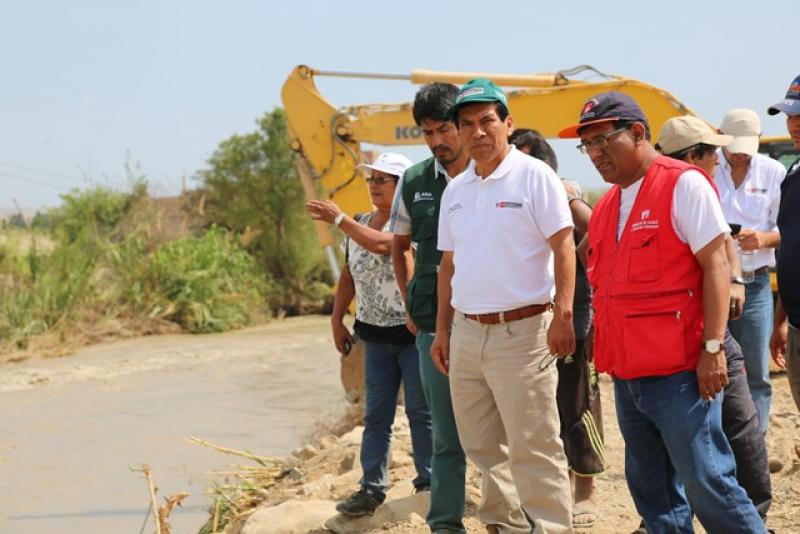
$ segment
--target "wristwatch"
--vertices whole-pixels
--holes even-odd
[[[722,348],[722,342],[717,339],[710,339],[712,340],[707,340],[702,343],[702,347],[704,351],[710,354],[715,354],[719,352]]]
[[[741,275],[737,276],[732,276],[730,280],[731,284],[745,285],[745,281]]]
[[[346,213],[340,213],[335,217],[333,222],[336,227],[339,227],[341,224],[346,215],[344,214]]]

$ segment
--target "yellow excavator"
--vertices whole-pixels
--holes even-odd
[[[369,104],[338,107],[328,101],[317,89],[315,78],[322,77],[393,80],[422,84],[437,82],[460,84],[477,77],[485,77],[504,87],[513,89],[507,92],[510,111],[518,125],[536,128],[546,137],[554,137],[561,128],[573,123],[584,102],[593,95],[606,91],[620,91],[630,95],[641,105],[651,125],[653,139],[658,140],[661,126],[668,118],[695,113],[667,91],[631,78],[605,74],[588,65],[553,73],[535,74],[501,74],[470,72],[440,72],[415,69],[409,74],[382,74],[319,70],[303,65],[294,68],[282,87],[282,98],[286,113],[292,146],[297,156],[297,165],[308,199],[328,198],[333,200],[348,214],[370,211],[370,202],[366,182],[358,179],[357,165],[366,161],[361,143],[380,145],[418,145],[424,143],[421,131],[412,120],[411,103],[387,104]],[[798,154],[787,137],[763,138],[761,150],[788,165]],[[332,237],[325,223],[317,223],[316,228],[333,273],[338,277],[339,269]]]

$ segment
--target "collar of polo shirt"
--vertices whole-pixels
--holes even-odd
[[[445,167],[440,163],[438,159],[434,158],[434,174],[437,179],[439,175],[443,175],[448,183],[454,178],[449,175]]]
[[[496,169],[488,176],[482,179],[484,181],[505,178],[511,170],[521,154],[517,148],[513,145],[509,145],[511,149]],[[464,178],[468,181],[471,181],[481,179],[475,170],[475,164],[474,160],[470,160],[467,170],[469,171]]]

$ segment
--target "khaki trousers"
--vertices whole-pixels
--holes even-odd
[[[464,318],[463,313],[455,312],[451,337],[450,382],[454,413],[459,436],[466,454],[480,469],[484,478],[484,498],[477,515],[486,524],[508,525],[511,532],[518,527],[513,509],[507,504],[517,501],[516,493],[524,511],[533,523],[537,534],[571,533],[571,491],[563,444],[559,436],[560,426],[556,399],[557,371],[546,344],[546,332],[552,318],[551,312],[504,324],[486,325]],[[506,461],[510,467],[512,480],[503,474]]]

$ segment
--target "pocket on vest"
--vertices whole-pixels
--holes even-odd
[[[633,282],[650,282],[658,280],[659,276],[659,250],[657,232],[639,232],[631,235],[630,252],[628,271],[628,279]]]
[[[429,206],[421,207],[412,210],[411,216],[413,240],[417,242],[432,239],[436,232],[438,222],[435,216],[435,207],[431,201]]]
[[[585,271],[590,284],[595,291],[597,290],[599,274],[596,270],[597,263],[601,253],[603,239],[599,238],[590,242],[586,252],[586,262]]]
[[[626,373],[634,373],[642,376],[663,374],[685,366],[687,362],[687,354],[685,344],[685,321],[680,310],[676,309],[667,311],[652,311],[637,313],[631,313],[625,316],[625,320],[623,332],[623,342]]]
[[[407,289],[408,295],[408,310],[412,318],[417,317],[424,317],[434,315],[436,307],[436,296],[437,274],[435,271],[430,273],[422,273],[415,276],[409,284]]]

